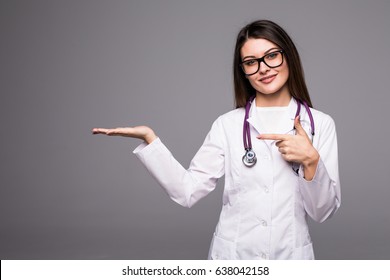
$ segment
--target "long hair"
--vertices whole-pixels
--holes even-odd
[[[284,52],[285,58],[288,64],[289,72],[289,77],[287,81],[287,85],[290,93],[295,99],[307,102],[307,104],[312,108],[312,105],[304,77],[304,73],[298,52],[293,42],[289,36],[280,26],[273,22],[268,20],[259,20],[249,24],[243,28],[242,28],[237,37],[234,55],[234,63],[233,67],[235,98],[235,104],[236,108],[245,107],[245,105],[252,95],[256,95],[256,91],[251,85],[246,77],[239,64],[241,63],[241,49],[245,42],[250,38],[257,39],[265,39],[279,46]]]

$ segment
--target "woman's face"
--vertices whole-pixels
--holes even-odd
[[[263,62],[260,63],[259,69],[256,73],[252,75],[246,76],[252,86],[256,91],[258,93],[266,95],[277,94],[289,94],[287,83],[289,75],[289,71],[286,59],[284,58],[282,64],[276,68],[272,68],[268,66]],[[247,61],[254,58],[260,58],[268,54],[281,49],[280,47],[269,41],[265,39],[257,39],[251,38],[246,41],[241,49],[241,61]]]

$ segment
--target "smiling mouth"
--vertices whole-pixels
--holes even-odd
[[[272,82],[277,75],[278,74],[273,74],[275,75],[271,75],[261,78],[259,81],[263,83],[268,83]]]

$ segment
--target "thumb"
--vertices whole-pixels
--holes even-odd
[[[294,122],[294,126],[296,130],[297,134],[302,135],[307,135],[300,122],[300,117],[299,115],[295,118]]]

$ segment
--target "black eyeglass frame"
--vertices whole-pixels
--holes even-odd
[[[284,50],[276,50],[278,51],[273,51],[267,54],[260,58],[254,58],[248,59],[245,61],[243,61],[239,64],[242,70],[246,76],[250,76],[255,74],[259,71],[260,67],[260,63],[263,62],[264,62],[264,64],[271,68],[275,68],[280,66],[283,64],[284,60]],[[282,60],[280,64],[276,66],[272,66],[268,65],[265,61],[265,57],[266,57],[274,53],[281,53],[282,57]],[[252,61],[253,60],[257,61],[258,65],[258,67],[257,69],[254,73],[250,74],[246,74],[244,68],[243,64],[248,61]]]

